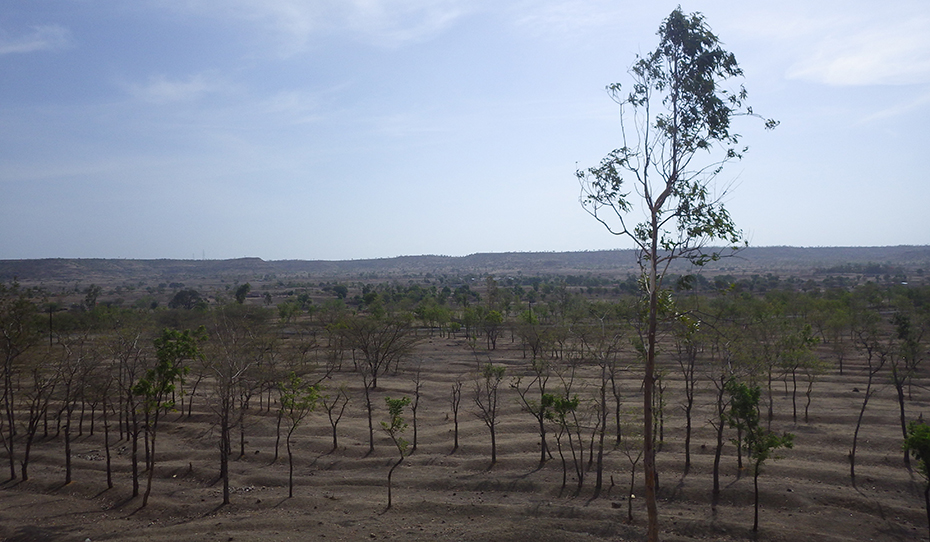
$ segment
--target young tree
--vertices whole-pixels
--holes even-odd
[[[478,409],[477,414],[489,430],[491,441],[491,466],[495,465],[497,460],[496,449],[496,432],[499,403],[499,387],[505,373],[505,367],[494,365],[489,362],[482,367],[480,372],[476,379],[474,402]]]
[[[737,465],[740,472],[743,468],[742,454],[744,449],[748,448],[746,441],[752,428],[759,426],[759,417],[758,408],[761,392],[758,387],[750,387],[731,378],[725,385],[725,389],[729,396],[729,409],[726,415],[726,423],[737,431],[737,436],[733,441],[737,448]]]
[[[573,466],[576,472],[579,492],[582,487],[584,476],[583,458],[578,456],[584,452],[581,445],[575,414],[580,404],[580,400],[577,395],[569,397],[565,395],[545,394],[541,400],[549,406],[546,418],[555,423],[556,427],[555,434],[557,449],[559,454],[563,472],[561,489],[566,488],[568,467],[563,445],[563,439],[566,435],[572,457]],[[575,434],[579,436],[579,441],[576,446],[574,438]]]
[[[49,409],[49,404],[58,381],[59,372],[53,363],[36,363],[29,369],[31,385],[24,390],[27,407],[27,411],[25,440],[21,463],[21,481],[29,481],[28,471],[31,449],[41,420],[46,416]]]
[[[742,238],[723,203],[723,195],[712,194],[712,181],[726,163],[741,158],[744,148],[739,148],[739,135],[731,131],[732,118],[753,113],[744,103],[747,92],[741,87],[734,92],[723,88],[725,80],[743,75],[734,55],[724,50],[699,13],[687,15],[678,8],[663,22],[659,30],[660,44],[654,52],[637,59],[630,71],[633,81],[630,93],[624,95],[619,84],[609,85],[608,91],[621,108],[622,146],[605,157],[599,166],[576,172],[582,188],[581,205],[612,234],[628,237],[638,249],[643,278],[641,282],[647,302],[645,325],[647,330],[643,401],[645,493],[648,516],[647,538],[652,541],[658,540],[658,514],[656,502],[654,440],[652,434],[656,344],[660,302],[665,275],[672,262],[682,258],[698,266],[719,257],[719,252],[704,250],[710,241],[719,240],[735,245]],[[637,207],[645,210],[644,221],[634,225],[630,216]],[[643,200],[635,206],[629,195],[635,192]],[[768,120],[766,126],[772,128],[778,123]],[[631,110],[630,118],[622,115]]]
[[[14,439],[16,435],[16,419],[17,409],[15,400],[19,387],[16,381],[21,369],[17,364],[21,356],[39,342],[39,335],[35,319],[37,315],[36,308],[16,282],[8,286],[0,283],[0,355],[2,355],[2,380],[3,420],[0,424],[0,440],[7,452],[9,465],[10,481],[17,478]]]
[[[675,348],[676,358],[684,380],[685,402],[682,408],[685,414],[685,439],[684,444],[685,454],[684,475],[689,474],[691,467],[691,455],[692,419],[697,379],[697,358],[701,348],[699,336],[700,328],[700,320],[687,316],[681,316],[676,323],[675,332]]]
[[[867,381],[860,410],[854,432],[850,451],[848,455],[850,462],[850,474],[852,485],[856,486],[855,470],[858,436],[862,426],[863,418],[869,402],[876,391],[874,385],[875,376],[884,368],[887,361],[887,353],[884,347],[884,342],[877,328],[877,314],[867,313],[856,331],[856,347],[865,351],[867,368]]]
[[[641,439],[641,425],[632,422],[637,413],[631,412],[630,422],[621,422],[624,427],[624,436],[618,446],[626,457],[630,464],[630,483],[627,495],[627,523],[632,524],[634,520],[633,513],[633,502],[635,499],[634,491],[637,465],[642,460],[643,449]]]
[[[332,429],[332,443],[333,441],[332,453],[338,449],[338,440],[337,427],[343,416],[349,401],[349,397],[347,389],[345,385],[340,385],[336,391],[335,396],[325,393],[320,396],[320,402],[327,414],[328,419]]]
[[[385,400],[389,410],[390,422],[381,422],[382,429],[389,435],[399,454],[399,459],[391,468],[388,473],[388,498],[387,509],[390,509],[392,505],[392,476],[394,471],[402,462],[408,453],[408,442],[401,436],[408,426],[403,417],[403,409],[411,403],[410,398],[405,396],[399,399],[392,399],[386,396]]]
[[[895,388],[899,407],[900,422],[904,438],[908,439],[909,429],[906,421],[905,402],[905,387],[909,386],[917,370],[921,360],[922,350],[920,331],[918,327],[913,324],[911,315],[899,309],[892,319],[896,338],[895,351],[890,353],[892,382]],[[905,466],[910,470],[909,454],[905,450],[904,459]]]
[[[281,385],[281,409],[289,424],[286,439],[286,450],[288,454],[289,468],[289,492],[288,497],[293,498],[293,476],[294,468],[293,464],[292,437],[294,433],[303,420],[316,408],[319,398],[318,390],[315,386],[305,383],[302,379],[292,372]]]
[[[924,492],[925,505],[928,519],[928,527],[930,527],[930,426],[921,420],[916,421],[911,421],[908,425],[907,437],[904,441],[904,448],[905,452],[909,452],[914,458],[918,460],[918,468],[925,481]]]
[[[779,435],[762,426],[760,422],[759,405],[761,390],[757,387],[750,387],[745,384],[731,381],[729,388],[733,398],[732,403],[732,408],[739,411],[739,415],[746,433],[741,445],[746,451],[753,465],[754,499],[754,517],[753,532],[758,532],[759,516],[759,489],[758,482],[763,463],[772,456],[775,450],[782,447],[792,448],[794,435],[787,433]]]
[[[511,383],[511,387],[517,392],[520,403],[524,410],[532,415],[537,423],[540,440],[540,454],[539,467],[543,466],[550,455],[547,442],[546,422],[551,404],[550,394],[547,393],[547,384],[550,374],[549,362],[544,359],[535,357],[535,352],[531,365],[532,377],[524,386],[522,376],[515,377]]]
[[[407,357],[421,340],[415,333],[415,329],[405,320],[399,318],[355,316],[344,320],[339,327],[346,345],[352,348],[355,367],[362,379],[368,417],[369,435],[369,453],[374,452],[374,429],[372,392],[378,388],[378,378],[386,372],[392,364],[396,367],[400,361]],[[355,357],[355,350],[362,355]]]
[[[151,454],[146,489],[143,495],[142,507],[146,507],[151,491],[154,474],[157,431],[161,413],[173,408],[174,402],[171,398],[177,382],[182,380],[188,369],[183,363],[202,358],[198,343],[205,339],[206,331],[202,327],[196,331],[165,329],[160,337],[155,339],[154,344],[158,364],[147,372],[135,385],[132,394],[142,398],[142,407],[146,422],[146,431],[150,439]]]
[[[143,344],[142,322],[131,321],[127,323],[116,325],[113,330],[113,335],[108,341],[108,353],[116,362],[116,382],[118,397],[119,430],[121,439],[124,432],[129,439],[131,451],[130,457],[132,481],[132,498],[139,496],[139,479],[138,454],[140,427],[139,412],[139,399],[134,392],[135,387],[144,374],[147,365],[146,350]]]
[[[459,447],[459,427],[458,416],[461,403],[463,382],[461,379],[457,379],[452,385],[450,399],[450,404],[452,409],[453,419],[454,444],[451,453],[455,453]]]

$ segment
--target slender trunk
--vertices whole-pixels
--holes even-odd
[[[71,428],[70,410],[65,424],[64,431],[65,461],[65,485],[72,483],[71,444],[70,434]]]
[[[630,483],[627,501],[628,501],[628,523],[632,524],[633,520],[633,511],[634,489],[635,484],[636,466],[634,462],[631,466]]]
[[[850,476],[854,488],[856,486],[855,475],[855,459],[857,447],[858,436],[866,408],[872,394],[871,385],[871,374],[870,374],[865,393],[865,395],[854,432],[853,440],[851,450],[849,454],[850,466]]]
[[[716,432],[716,442],[713,467],[712,511],[716,511],[716,507],[719,501],[720,487],[720,481],[719,477],[721,456],[724,443],[724,433],[725,423],[723,417],[725,407],[723,401],[725,389],[722,383],[719,386],[717,401],[717,413],[718,417],[715,424]]]
[[[774,401],[773,388],[772,390],[773,374],[772,365],[769,364],[768,372],[767,395],[768,402],[767,407],[767,429],[771,431],[771,424],[774,418],[774,411],[773,407]]]
[[[281,428],[282,420],[284,412],[282,407],[279,411],[277,418],[276,427],[276,431],[275,450],[274,457],[272,463],[276,462],[279,456],[279,448],[281,433]]]
[[[405,457],[402,455],[399,460],[395,463],[389,471],[388,476],[388,498],[387,509],[390,509],[392,506],[392,476],[395,469],[401,464]]]
[[[652,542],[658,541],[658,517],[656,487],[656,475],[653,428],[653,394],[655,383],[655,364],[658,312],[658,294],[656,280],[657,274],[656,261],[657,247],[654,239],[649,281],[650,293],[648,330],[647,341],[647,352],[643,385],[644,394],[643,401],[643,454],[646,504],[647,512],[647,541]]]
[[[286,448],[288,456],[289,464],[289,493],[288,497],[291,498],[293,497],[293,474],[294,470],[293,461],[293,456],[291,446],[291,436],[293,432],[293,427],[288,433],[286,439]]]
[[[930,482],[925,486],[924,493],[925,501],[925,505],[927,513],[928,524],[928,528],[930,528]]]
[[[229,457],[231,453],[231,445],[230,408],[229,404],[222,406],[223,410],[221,420],[220,459],[220,475],[223,485],[223,505],[230,504],[229,471]],[[276,459],[277,457],[277,444],[276,446]]]
[[[132,442],[131,460],[132,482],[132,498],[138,497],[140,491],[139,476],[139,455],[138,451],[139,445],[138,440],[139,427],[137,415],[134,408],[131,411],[132,420],[131,425],[127,430]]]
[[[459,432],[458,413],[458,409],[457,404],[453,410],[454,437],[454,443],[452,453],[454,453],[458,450],[459,446]]]
[[[760,472],[760,464],[757,462],[754,468],[754,520],[753,531],[754,533],[758,531],[759,517],[759,495],[758,480]]]
[[[809,408],[811,404],[812,400],[812,391],[814,382],[812,378],[808,383],[808,387],[806,393],[806,401],[804,413],[804,422],[809,424]]]
[[[14,395],[14,390],[12,378],[12,360],[7,359],[6,363],[4,379],[4,385],[5,413],[8,435],[5,440],[8,454],[9,466],[10,480],[17,480],[16,463],[14,449],[14,439],[16,435],[15,424]]]
[[[104,431],[104,442],[106,461],[106,471],[107,485],[108,489],[114,488],[112,474],[112,459],[110,443],[110,427],[107,408],[108,407],[106,397],[104,396],[102,408]]]
[[[604,373],[606,369],[606,365],[602,367],[602,374],[600,396],[600,416],[598,432],[598,443],[596,463],[596,478],[594,492],[594,498],[598,497],[602,488],[603,480],[603,466],[604,446],[606,434],[607,413],[606,396],[606,381]]]
[[[491,440],[491,466],[495,465],[497,460],[496,449],[496,425],[493,421],[489,424],[489,428]]]
[[[79,417],[79,426],[78,437],[83,436],[83,430],[85,414],[86,403],[82,396],[81,405]]]
[[[691,449],[692,423],[693,391],[688,394],[688,401],[685,410],[686,417],[685,450],[685,456],[684,475],[686,475],[690,472],[691,464]]]
[[[738,425],[736,429],[737,429],[737,437],[736,441],[737,447],[738,466],[738,470],[737,477],[739,478],[743,469],[743,461],[742,452],[743,448],[742,427]]]
[[[152,420],[151,433],[151,460],[148,473],[145,493],[143,494],[142,507],[146,507],[151,492],[154,474],[155,464],[155,448],[157,432],[156,432],[159,415],[158,410],[156,410]]]
[[[239,428],[239,459],[245,456],[245,429],[244,425],[245,411],[248,407],[247,403],[241,407],[240,412],[238,424]]]
[[[29,480],[28,473],[28,467],[30,454],[33,441],[33,434],[28,432],[26,442],[24,448],[23,458],[21,462],[21,480],[24,482]]]
[[[373,407],[371,399],[371,388],[365,384],[364,388],[366,404],[366,408],[368,417],[369,443],[369,449],[368,454],[373,453],[375,448],[374,441],[373,411]]]
[[[545,413],[540,405],[540,410],[537,415],[537,419],[539,426],[539,432],[541,441],[540,452],[540,459],[539,464],[541,468],[544,465],[547,459],[549,452],[546,440]]]
[[[903,439],[907,440],[907,423],[905,409],[904,379],[896,370],[893,376],[898,399],[900,424],[902,429]],[[909,453],[906,449],[903,454],[904,464],[909,471],[911,469]]]

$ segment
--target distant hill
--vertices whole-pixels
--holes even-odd
[[[523,253],[480,253],[459,257],[430,255],[361,260],[333,261],[293,260],[267,261],[257,258],[222,260],[191,260],[67,259],[0,260],[0,281],[8,282],[16,278],[24,284],[68,282],[107,282],[141,280],[176,281],[214,279],[248,280],[254,277],[297,277],[317,279],[358,278],[395,278],[434,275],[548,275],[589,274],[620,277],[637,273],[636,252],[632,250]],[[755,247],[742,250],[735,256],[708,264],[703,270],[706,275],[725,274],[740,275],[755,274],[800,275],[898,272],[908,274],[930,272],[930,246],[898,246],[894,247]],[[674,271],[689,271],[683,264]]]

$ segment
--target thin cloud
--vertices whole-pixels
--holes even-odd
[[[198,74],[182,79],[170,79],[163,75],[152,76],[146,83],[126,85],[129,92],[135,98],[146,102],[160,104],[196,101],[207,94],[220,91],[227,87],[222,82],[203,74]]]
[[[885,108],[862,119],[859,124],[863,124],[912,114],[913,112],[925,109],[930,105],[930,89],[906,102],[894,104],[890,107]]]
[[[837,86],[886,85],[916,84],[930,82],[930,18],[917,18],[907,20],[882,23],[849,31],[837,32],[820,40],[816,43],[810,56],[790,68],[787,74],[788,78],[808,80]]]
[[[528,29],[535,34],[565,37],[576,36],[592,29],[615,25],[625,16],[631,16],[631,10],[637,10],[628,6],[617,7],[614,3],[598,0],[557,0],[546,2],[522,2],[514,6],[513,12],[516,26]]]
[[[71,45],[71,32],[66,28],[57,24],[33,26],[31,32],[20,36],[10,36],[0,28],[0,55],[20,53],[26,53],[64,49]]]
[[[325,0],[310,2],[303,0],[192,0],[182,3],[171,0],[150,0],[161,9],[212,18],[244,22],[257,28],[262,36],[271,36],[282,54],[289,55],[306,51],[317,36],[347,34],[357,39],[385,47],[395,47],[432,38],[468,12],[472,3],[465,0]]]

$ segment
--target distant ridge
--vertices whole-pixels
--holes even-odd
[[[577,252],[479,253],[466,256],[447,256],[431,255],[343,261],[299,260],[266,261],[259,258],[242,258],[225,260],[119,259],[63,259],[0,260],[0,280],[6,283],[15,278],[24,283],[156,279],[165,281],[224,277],[237,280],[273,275],[278,277],[335,278],[371,277],[378,278],[447,274],[464,275],[545,275],[590,274],[623,276],[637,272],[636,253],[633,249]],[[930,246],[860,247],[753,247],[742,250],[736,256],[708,264],[703,270],[705,274],[744,274],[773,272],[812,273],[846,265],[882,264],[913,272],[919,269],[930,271]],[[683,264],[676,271],[687,271]]]

